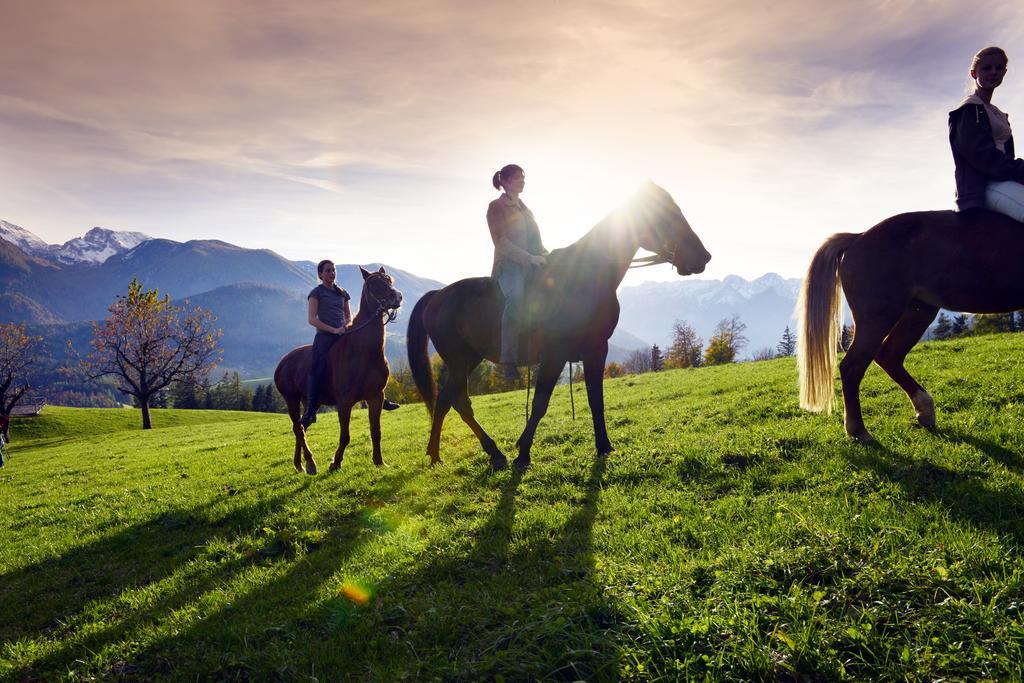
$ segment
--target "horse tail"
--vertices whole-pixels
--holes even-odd
[[[817,251],[809,266],[797,304],[798,322],[798,357],[800,396],[800,406],[808,411],[830,413],[835,399],[834,383],[837,349],[842,326],[841,285],[838,269],[840,258],[853,242],[860,237],[860,233],[838,233],[828,238]]]
[[[432,417],[436,396],[436,386],[428,353],[428,336],[423,318],[423,312],[427,305],[439,291],[433,290],[423,295],[415,305],[412,311],[407,331],[407,350],[409,365],[415,384]]]

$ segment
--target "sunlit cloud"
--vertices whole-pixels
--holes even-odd
[[[952,206],[952,170],[945,135],[945,115],[963,94],[970,55],[982,45],[1004,43],[1011,51],[1011,73],[998,97],[1008,112],[1024,109],[1024,79],[1015,80],[1013,46],[1022,36],[1024,11],[1012,3],[896,0],[835,3],[625,1],[503,4],[310,2],[282,4],[223,1],[202,3],[64,2],[9,3],[0,30],[0,131],[6,152],[0,162],[0,216],[59,243],[96,224],[180,239],[215,237],[247,246],[272,248],[291,258],[381,261],[443,280],[489,272],[491,246],[483,219],[492,171],[511,161],[527,168],[526,200],[536,212],[549,247],[569,243],[626,197],[647,176],[671,192],[714,256],[707,275],[799,274],[816,243],[835,229],[862,230],[891,212]],[[674,277],[667,268],[641,271],[636,277]],[[439,237],[459,250],[433,250]]]

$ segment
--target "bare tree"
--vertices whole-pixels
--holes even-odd
[[[652,371],[652,360],[650,352],[647,350],[638,349],[631,352],[623,364],[623,370],[628,374],[640,374]]]
[[[739,316],[735,314],[730,318],[720,320],[715,329],[704,355],[704,362],[709,365],[721,364],[734,362],[740,351],[744,348],[748,341],[744,333],[747,326],[739,320]]]
[[[114,378],[120,391],[135,398],[142,409],[143,429],[151,429],[150,406],[156,394],[174,382],[197,383],[203,380],[219,359],[217,343],[222,331],[213,327],[215,319],[210,312],[199,307],[172,306],[167,294],[161,299],[157,290],[146,290],[133,278],[126,295],[119,295],[109,309],[110,317],[93,325],[92,352],[82,361],[83,369],[93,379],[109,376]]]
[[[777,357],[774,349],[768,345],[753,352],[751,358],[754,361],[758,361],[771,360]]]

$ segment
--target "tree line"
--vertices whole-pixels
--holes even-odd
[[[169,295],[147,290],[134,278],[125,294],[119,295],[108,310],[110,316],[93,324],[88,353],[81,357],[68,341],[70,364],[56,370],[47,364],[47,348],[42,337],[31,335],[24,324],[0,323],[0,414],[7,416],[18,403],[45,397],[55,403],[109,405],[113,401],[97,387],[113,388],[142,409],[144,429],[150,427],[149,407],[166,407],[284,412],[285,403],[271,383],[247,388],[238,373],[226,373],[217,383],[209,384],[209,375],[220,360],[219,338],[221,334],[210,311],[189,304],[171,305]],[[690,323],[682,319],[674,322],[672,343],[664,352],[658,345],[633,351],[623,363],[609,362],[604,373],[608,377],[678,368],[694,368],[735,362],[748,343],[745,324],[736,315],[720,320],[706,345]],[[1024,331],[1024,311],[983,315],[951,314],[940,311],[929,337],[940,340],[973,334]],[[476,395],[506,391],[523,386],[529,371],[522,368],[518,380],[505,380],[494,364],[484,360],[469,377],[469,393]],[[395,366],[385,395],[401,404],[421,401],[406,363]],[[751,355],[752,361],[795,355],[798,338],[787,325],[775,347],[758,348]],[[847,351],[855,335],[853,325],[843,325],[838,351]],[[445,381],[445,366],[435,354],[431,362],[439,384]],[[582,382],[582,367],[576,367],[571,378],[565,373],[562,379]]]

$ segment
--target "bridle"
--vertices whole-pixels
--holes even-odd
[[[373,291],[370,287],[370,283],[373,278],[382,278],[386,280],[389,287],[392,287],[393,283],[389,276],[383,273],[376,272],[369,275],[364,282],[363,289],[366,295],[375,305],[375,310],[373,314],[357,326],[346,329],[342,334],[344,335],[351,334],[376,321],[380,321],[382,315],[387,319],[382,322],[385,326],[394,321],[397,317],[398,308],[390,306],[375,295]]]

